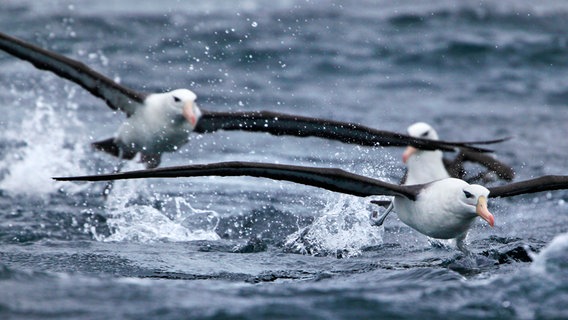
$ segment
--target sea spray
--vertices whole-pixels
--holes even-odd
[[[52,103],[45,101],[41,95],[35,102],[35,109],[27,114],[20,127],[5,133],[5,137],[10,141],[22,141],[9,151],[11,155],[4,158],[0,166],[0,170],[7,172],[0,184],[0,189],[13,194],[43,197],[55,192],[64,187],[67,192],[77,192],[85,187],[77,184],[54,182],[51,177],[69,173],[78,174],[86,174],[81,163],[85,158],[84,146],[77,142],[77,127],[79,122],[75,117],[75,112],[67,112],[63,118],[54,108]],[[68,134],[71,130],[76,131],[72,134]],[[67,127],[74,125],[74,129]]]
[[[194,208],[189,201],[182,197],[165,195],[151,195],[152,186],[150,182],[142,180],[126,180],[124,181],[116,181],[108,199],[107,207],[108,213],[107,223],[111,231],[110,235],[106,237],[102,236],[96,238],[100,241],[131,241],[147,243],[159,241],[178,242],[202,240],[216,240],[220,239],[215,230],[219,221],[218,213],[210,210],[202,210]]]
[[[372,226],[369,219],[368,200],[357,198],[346,195],[341,195],[331,199],[323,210],[324,213],[319,217],[310,225],[301,229],[287,237],[285,245],[288,251],[314,255],[335,255],[339,257],[351,257],[360,255],[363,248],[371,246],[381,245],[383,241],[384,228]]]
[[[361,254],[363,248],[383,244],[384,226],[378,227],[371,225],[369,216],[372,210],[379,210],[377,206],[370,204],[369,199],[340,194],[331,196],[327,199],[327,203],[320,216],[310,225],[300,229],[286,238],[285,247],[287,251],[313,255],[333,255],[344,258],[357,256]],[[358,159],[349,164],[347,171],[355,172],[385,180],[384,177],[388,171],[393,169],[393,157],[388,157],[384,164],[369,160],[369,149],[358,148]],[[380,200],[388,200],[381,196]]]

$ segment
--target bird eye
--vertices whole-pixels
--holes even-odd
[[[427,137],[429,135],[429,131],[424,132],[421,136],[422,137]]]
[[[180,102],[181,100],[181,99],[175,96],[173,98],[175,102]]]
[[[465,190],[463,190],[463,192],[465,196],[465,197],[469,199],[469,198],[473,198],[474,196],[473,194]]]

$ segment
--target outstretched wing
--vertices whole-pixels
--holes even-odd
[[[276,135],[289,135],[303,137],[311,136],[366,146],[406,146],[411,145],[418,148],[428,150],[441,150],[452,151],[457,147],[478,152],[492,152],[488,149],[472,146],[472,144],[490,144],[504,141],[509,138],[486,141],[466,142],[455,142],[439,141],[413,137],[407,135],[386,131],[379,130],[352,123],[343,122],[264,111],[242,112],[215,112],[203,110],[203,113],[194,131],[198,133],[208,133],[220,130],[232,131],[233,130],[259,132],[264,132]]]
[[[460,149],[460,151],[456,157],[452,160],[444,158],[444,164],[448,172],[453,177],[470,181],[474,181],[482,179],[489,173],[494,173],[500,179],[508,181],[512,181],[514,179],[515,175],[514,169],[490,155],[482,153],[474,152],[467,150]],[[466,177],[467,172],[464,167],[464,162],[469,162],[481,165],[488,170],[471,177]]]
[[[217,163],[198,165],[179,166],[101,175],[70,177],[55,177],[54,179],[60,181],[98,181],[145,178],[167,178],[209,176],[245,176],[260,177],[288,181],[321,188],[333,191],[363,197],[377,195],[404,196],[410,199],[415,199],[422,186],[401,186],[347,172],[340,169],[297,166],[289,165],[248,162],[222,162]]]
[[[546,191],[550,191],[564,189],[568,189],[568,176],[548,175],[537,178],[509,184],[508,185],[492,187],[488,188],[490,191],[489,197],[509,197],[524,194],[534,193]]]
[[[79,85],[95,96],[102,99],[113,109],[122,111],[129,115],[133,114],[137,105],[143,102],[146,95],[135,91],[120,85],[101,74],[91,69],[82,63],[59,54],[52,52],[10,36],[0,33],[0,48],[8,53],[33,64],[36,68],[50,71]]]

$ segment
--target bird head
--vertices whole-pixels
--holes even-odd
[[[487,207],[487,201],[489,193],[488,189],[480,185],[466,185],[460,188],[461,190],[458,195],[460,203],[467,208],[466,210],[470,213],[476,215],[480,217],[484,220],[492,227],[494,226],[494,217],[489,211]]]
[[[195,102],[197,97],[195,93],[190,90],[186,89],[177,89],[166,93],[167,103],[176,110],[180,110],[184,118],[190,123],[192,127],[195,127],[198,121],[201,116],[201,111]]]
[[[422,122],[417,122],[408,127],[407,131],[409,135],[413,137],[434,140],[439,140],[438,134],[429,124]],[[420,150],[412,146],[408,146],[403,154],[403,163],[407,163],[411,156],[412,156],[418,152],[420,152]]]

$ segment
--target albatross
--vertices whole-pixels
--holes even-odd
[[[487,207],[488,198],[509,197],[524,194],[555,190],[568,188],[568,176],[544,176],[539,178],[489,188],[476,184],[470,184],[458,178],[447,178],[423,184],[409,185],[398,185],[359,175],[335,168],[328,168],[248,162],[221,162],[209,164],[169,167],[110,174],[69,177],[54,177],[59,181],[99,181],[147,178],[168,178],[210,176],[249,176],[288,181],[361,197],[380,195],[394,196],[394,209],[402,222],[421,233],[434,239],[455,239],[458,249],[467,253],[464,241],[468,231],[478,216],[493,227],[496,220]]]
[[[80,62],[5,34],[0,33],[0,49],[14,56],[33,64],[36,68],[49,71],[82,87],[93,95],[105,101],[111,109],[124,112],[127,117],[114,137],[92,143],[96,149],[106,152],[123,160],[131,160],[140,152],[140,161],[144,163],[147,169],[158,167],[163,153],[176,151],[181,146],[188,142],[190,132],[209,133],[221,130],[229,131],[234,130],[269,133],[275,135],[288,135],[302,137],[312,136],[365,146],[404,146],[411,145],[419,149],[452,151],[457,148],[470,150],[476,152],[491,152],[489,149],[473,146],[475,144],[488,144],[501,142],[509,138],[485,141],[459,142],[436,141],[392,132],[379,130],[352,123],[298,116],[268,111],[234,112],[218,112],[201,109],[196,103],[197,95],[189,89],[181,89],[160,93],[146,93],[137,91],[117,83]]]
[[[458,155],[452,160],[445,159],[441,150],[431,150],[419,149],[413,146],[407,146],[402,155],[402,160],[406,165],[407,172],[401,181],[401,185],[408,185],[423,184],[452,177],[469,181],[469,182],[478,180],[492,173],[503,180],[510,181],[514,178],[514,170],[491,156],[476,152],[460,149]],[[408,126],[407,131],[410,136],[434,140],[439,140],[438,134],[432,126],[424,122],[418,122]],[[463,163],[467,161],[474,162],[487,168],[487,171],[472,177],[467,178]],[[393,208],[392,201],[381,215],[377,215],[376,211],[371,212],[371,219],[374,225],[381,226]],[[386,205],[386,201],[377,200],[372,202],[379,205]]]
[[[401,183],[404,184],[419,184],[450,177],[462,179],[470,182],[481,180],[487,180],[488,176],[494,174],[500,179],[507,181],[512,181],[515,175],[514,170],[510,167],[494,158],[488,155],[466,150],[460,150],[457,156],[452,160],[445,158],[440,150],[432,150],[418,149],[412,146],[408,146],[403,153],[402,157],[403,161],[407,166],[407,172]],[[424,122],[418,122],[411,125],[407,128],[408,135],[414,137],[435,140],[439,140],[438,134],[432,126]],[[467,173],[464,167],[464,162],[472,162],[483,166],[488,170],[474,176],[466,177]]]

